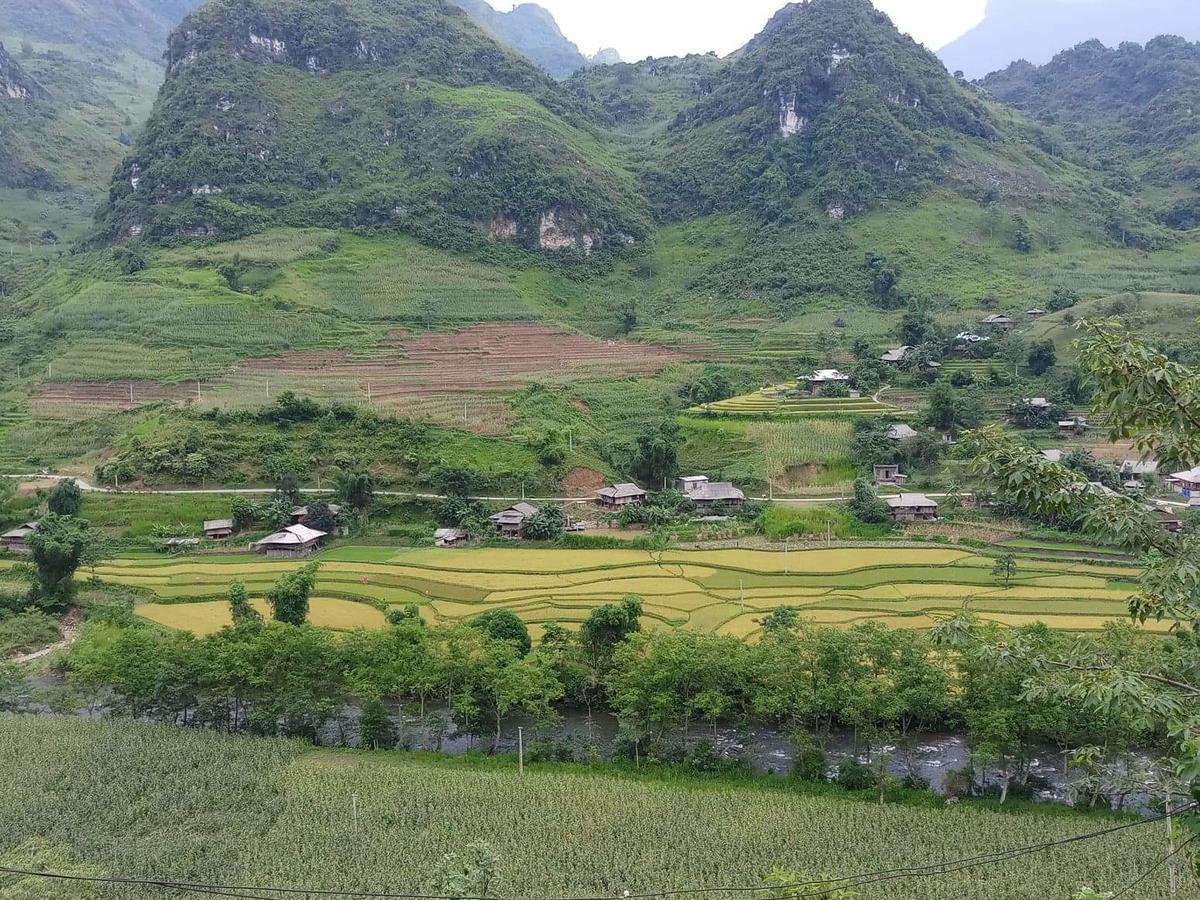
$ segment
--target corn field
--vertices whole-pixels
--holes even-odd
[[[1084,834],[1115,824],[1110,818],[1088,817],[1061,808],[1001,814],[971,806],[945,807],[884,806],[834,795],[801,794],[782,783],[647,781],[530,765],[523,777],[505,763],[313,750],[297,743],[111,722],[0,716],[0,863],[95,874],[362,891],[418,892],[442,857],[483,839],[501,859],[491,896],[607,896],[674,889],[759,884],[774,867],[840,875],[950,860]],[[934,877],[906,879],[863,888],[861,898],[928,900],[1067,900],[1083,885],[1116,890],[1165,854],[1166,827],[1155,822],[1018,860]],[[162,890],[125,886],[70,894],[71,887],[0,879],[0,896],[137,898],[175,896]],[[1130,900],[1167,898],[1166,875],[1159,871],[1125,896]],[[1186,874],[1180,896],[1195,896],[1195,880]]]
[[[844,458],[848,452],[854,426],[849,421],[832,419],[810,419],[798,421],[771,421],[754,423],[747,430],[748,437],[762,450],[768,476],[775,480],[783,479],[792,467],[807,465],[821,465]]]

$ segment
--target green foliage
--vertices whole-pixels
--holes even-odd
[[[229,602],[232,619],[235,627],[259,625],[263,622],[261,614],[250,604],[246,587],[243,581],[236,581],[230,584],[229,593]]]
[[[1057,362],[1057,353],[1052,341],[1045,340],[1031,343],[1028,358],[1029,369],[1034,376],[1041,376],[1055,366]]]
[[[1013,553],[1006,553],[998,558],[993,568],[992,573],[995,577],[1002,579],[1006,588],[1010,586],[1012,579],[1016,576],[1018,569],[1016,557]]]
[[[678,471],[678,454],[682,441],[679,426],[673,419],[667,419],[640,434],[637,439],[637,454],[634,461],[634,469],[638,476],[644,483],[656,485],[663,484],[675,476]]]
[[[890,523],[891,519],[887,505],[882,501],[870,480],[864,477],[856,480],[854,484],[854,495],[849,505],[850,512],[858,521],[866,525],[886,525]]]
[[[520,654],[524,656],[530,652],[532,644],[528,629],[525,623],[510,610],[504,609],[496,609],[479,616],[471,621],[471,625],[482,630],[494,639],[508,641],[515,645]]]
[[[320,563],[312,563],[301,569],[288,573],[281,577],[267,593],[266,598],[271,607],[274,619],[279,622],[294,625],[302,625],[307,621],[309,602],[309,597],[315,585],[317,573],[320,567]]]
[[[57,482],[51,490],[47,499],[48,508],[51,513],[62,516],[78,516],[82,505],[82,492],[77,482],[73,479],[62,479]]]
[[[556,539],[563,533],[565,521],[562,509],[558,507],[545,505],[539,508],[538,512],[526,519],[524,527],[524,535],[528,540],[551,541]]]
[[[74,574],[83,561],[89,543],[94,539],[87,522],[83,520],[51,513],[40,520],[38,529],[29,537],[32,558],[36,571],[36,580],[31,593],[32,599],[44,606],[65,606],[75,594]]]
[[[379,699],[369,699],[363,706],[362,716],[360,722],[360,736],[361,746],[368,749],[377,750],[391,749],[395,743],[395,733],[385,707]]]
[[[347,506],[351,509],[361,513],[369,509],[374,499],[374,485],[370,474],[366,472],[339,471],[335,480],[336,494],[340,502]]]
[[[890,527],[881,527],[835,509],[816,506],[795,506],[771,505],[761,514],[758,523],[763,533],[769,538],[776,541],[797,537],[822,539],[830,535],[839,539],[868,539],[882,537],[890,532]]]

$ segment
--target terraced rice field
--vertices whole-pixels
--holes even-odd
[[[382,625],[379,612],[391,606],[415,602],[429,621],[466,620],[494,608],[510,608],[536,630],[547,621],[578,625],[597,605],[614,602],[631,593],[643,596],[648,626],[674,626],[752,638],[758,631],[757,619],[776,606],[796,606],[811,621],[842,625],[875,619],[897,627],[923,629],[967,605],[985,619],[1016,625],[1040,620],[1062,630],[1095,631],[1109,621],[1123,618],[1139,571],[1129,564],[1020,556],[1017,576],[1008,588],[992,574],[994,559],[955,548],[889,546],[783,551],[725,550],[689,551],[498,549],[437,550],[348,547],[325,553],[312,609],[316,624],[344,629]],[[228,622],[224,599],[229,582],[242,578],[256,595],[298,564],[238,556],[196,559],[141,558],[116,560],[99,567],[97,574],[106,581],[145,589],[151,596],[137,613],[161,624],[206,633]]]
[[[616,378],[652,374],[672,364],[707,355],[694,345],[671,348],[627,341],[605,341],[538,323],[484,324],[453,332],[435,332],[414,337],[398,330],[380,343],[361,351],[335,350],[292,351],[276,356],[251,358],[199,389],[205,405],[232,408],[260,405],[286,389],[327,401],[369,403],[415,419],[477,431],[502,430],[507,420],[504,396],[536,380]],[[172,385],[143,381],[102,382],[64,381],[43,384],[32,401],[41,412],[79,407],[128,409],[160,401],[196,399],[196,381]]]
[[[899,413],[898,408],[869,397],[852,398],[814,397],[799,394],[799,386],[796,381],[763,389],[758,392],[692,408],[689,412],[696,414],[713,414],[731,416],[790,417],[877,416]]]

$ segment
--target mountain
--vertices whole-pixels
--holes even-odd
[[[1166,196],[1159,212],[1159,220],[1174,228],[1200,228],[1200,128],[1200,45],[1177,37],[1158,37],[1143,46],[1129,42],[1111,49],[1094,40],[1056,55],[1050,63],[1040,67],[1021,61],[982,80],[981,87],[999,100],[1026,111],[1056,129],[1062,140],[1116,179],[1135,182]]]
[[[507,12],[500,12],[493,8],[487,0],[453,0],[490,34],[503,43],[518,51],[555,78],[564,79],[588,65],[589,61],[579,50],[577,46],[564,36],[552,14],[544,8],[534,3],[524,3]]]
[[[902,33],[867,0],[815,0],[787,6],[704,87],[704,95],[679,113],[662,138],[651,180],[658,208],[671,216],[746,206],[749,201],[808,193],[833,219],[862,213],[881,199],[909,193],[944,167],[943,145],[949,140],[993,141],[998,133],[992,117],[981,101],[950,78],[936,57]]]
[[[0,32],[28,80],[39,86],[19,103],[0,103],[0,199],[5,213],[0,219],[0,246],[64,243],[83,236],[113,171],[126,151],[125,145],[146,117],[163,78],[163,52],[169,32],[199,0],[44,0],[35,4],[22,0],[0,0]],[[0,68],[11,72],[12,58],[6,54]],[[13,78],[0,75],[11,87]],[[8,96],[0,86],[0,98]]]
[[[8,100],[29,101],[43,99],[47,96],[45,89],[28,75],[7,51],[2,43],[0,43],[0,100]]]
[[[401,229],[444,247],[469,248],[489,239],[544,250],[625,248],[649,237],[649,220],[635,181],[592,126],[579,102],[526,60],[497,44],[459,8],[441,0],[213,0],[183,22],[169,39],[167,78],[145,129],[115,177],[99,219],[104,237],[139,236],[158,242],[205,237],[231,238],[280,224]]]
[[[1092,39],[1113,46],[1126,42],[1145,42],[1159,35],[1172,34],[1195,40],[1200,39],[1200,4],[1185,0],[1074,0],[989,0],[984,20],[969,32],[940,50],[939,54],[950,71],[961,71],[972,80],[1006,67],[1014,61],[1023,60],[1039,65],[1049,62],[1055,53]]]
[[[52,45],[58,49],[83,47],[91,50],[122,54],[132,52],[150,59],[160,59],[167,33],[203,0],[37,0],[0,0],[0,33]]]

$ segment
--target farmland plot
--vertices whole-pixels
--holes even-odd
[[[761,617],[774,608],[793,605],[809,621],[845,624],[873,620],[904,628],[927,628],[967,606],[984,619],[1012,624],[1041,620],[1063,630],[1090,631],[1127,616],[1127,602],[1137,588],[1128,566],[1020,557],[1017,576],[1007,586],[991,572],[994,560],[960,549],[907,546],[856,547],[781,551],[729,550],[684,551],[512,549],[400,550],[387,554],[350,547],[325,554],[317,585],[314,621],[331,628],[371,627],[381,620],[357,617],[349,607],[357,603],[380,609],[416,602],[430,622],[469,619],[495,608],[510,608],[535,629],[549,622],[578,625],[596,606],[617,602],[628,593],[643,596],[648,627],[675,626],[748,637],[757,634]],[[114,560],[98,567],[97,575],[106,581],[144,589],[151,598],[136,611],[165,626],[207,633],[226,625],[228,613],[223,600],[232,579],[244,579],[253,595],[261,596],[279,576],[299,564],[245,557],[223,562],[208,559]]]

